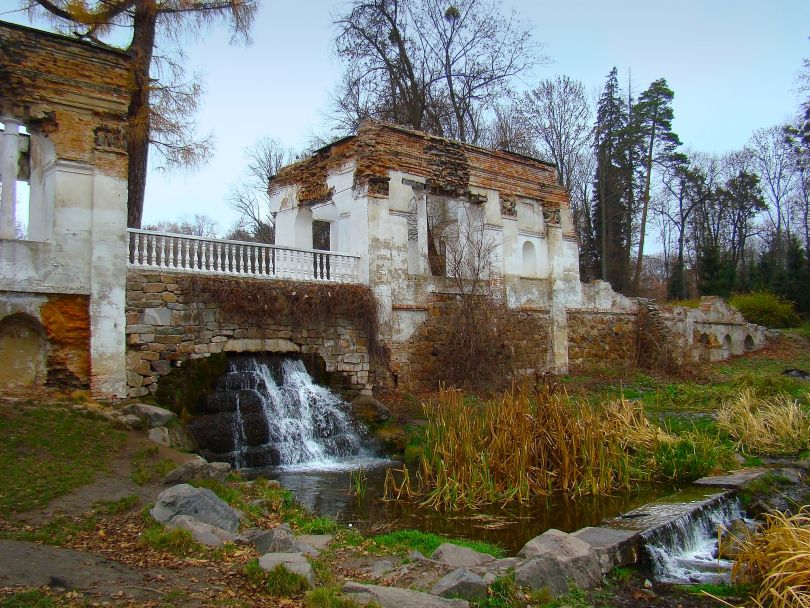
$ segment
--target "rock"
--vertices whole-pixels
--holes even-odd
[[[395,566],[391,561],[387,560],[379,560],[372,564],[371,569],[371,573],[374,579],[378,579],[383,577],[387,573],[391,571]]]
[[[300,544],[304,544],[313,547],[319,551],[323,551],[333,539],[333,535],[325,534],[319,535],[299,535],[295,537],[297,542]]]
[[[498,578],[507,574],[510,570],[514,570],[523,560],[513,557],[499,559],[483,563],[479,566],[469,567],[471,571],[481,576],[485,583],[490,584]]]
[[[407,554],[407,558],[414,561],[420,561],[428,559],[420,551],[416,550],[412,550]]]
[[[600,565],[602,573],[606,574],[619,567],[635,564],[638,558],[638,549],[640,537],[636,531],[597,527],[585,527],[570,535],[584,541],[590,545]]]
[[[802,483],[804,477],[802,472],[796,468],[784,467],[772,471],[774,475],[778,477],[780,482],[784,484],[798,485]]]
[[[440,579],[431,589],[432,594],[448,598],[455,597],[476,601],[485,599],[487,595],[487,585],[483,579],[477,574],[467,569],[462,567],[451,572]]]
[[[209,546],[218,547],[224,544],[224,542],[235,542],[240,539],[239,535],[233,533],[229,531],[211,525],[185,515],[175,516],[168,524],[168,527],[183,529],[189,531],[196,542]]]
[[[520,564],[515,570],[515,580],[521,586],[528,587],[536,591],[545,590],[554,597],[565,594],[569,592],[567,577],[560,564],[549,554],[532,558]]]
[[[352,411],[356,418],[368,424],[379,424],[388,420],[391,415],[389,409],[382,403],[372,396],[362,395],[354,399],[351,403]]]
[[[403,427],[390,425],[382,427],[376,430],[374,435],[380,443],[384,449],[390,453],[403,451],[407,443],[407,434]]]
[[[798,369],[787,369],[782,372],[783,375],[788,377],[805,380],[810,380],[810,372],[804,370]]]
[[[697,485],[712,487],[718,487],[734,489],[742,489],[750,483],[769,474],[768,468],[759,467],[757,468],[751,468],[734,471],[724,475],[712,476],[704,477],[692,482]]]
[[[224,482],[231,469],[230,463],[218,462],[209,463],[202,457],[197,456],[170,472],[163,481],[166,485],[171,484],[186,483],[190,481],[201,479],[212,479],[217,481]]]
[[[426,593],[393,587],[387,587],[375,585],[358,583],[350,581],[343,586],[342,591],[345,595],[363,605],[374,602],[383,608],[468,608],[469,604],[466,600],[458,599],[447,599]]]
[[[728,528],[720,528],[717,557],[723,559],[735,560],[739,555],[742,549],[743,544],[751,539],[752,533],[747,524],[744,520],[739,518],[730,522]]]
[[[486,554],[477,552],[469,548],[449,543],[443,543],[434,552],[431,556],[432,560],[441,562],[457,568],[460,567],[466,567],[477,566],[494,560],[493,556]]]
[[[307,556],[313,557],[317,557],[320,555],[320,551],[314,547],[308,544],[296,541],[295,547],[297,551],[302,553]]]
[[[259,564],[261,568],[267,571],[272,570],[281,564],[288,570],[305,578],[311,587],[315,582],[315,573],[312,566],[304,555],[299,552],[273,552],[262,555],[259,559]]]
[[[261,535],[254,539],[257,552],[261,554],[268,553],[293,552],[299,552],[299,546],[291,529],[288,524],[281,524],[275,528]]]
[[[237,532],[240,519],[238,513],[223,501],[212,491],[206,488],[195,488],[187,484],[179,484],[164,491],[160,494],[150,513],[158,522],[165,523],[180,515],[186,515],[205,523],[232,532]]]
[[[120,422],[126,426],[133,429],[138,429],[143,428],[144,424],[144,420],[138,416],[131,414],[124,414],[119,417]]]
[[[171,445],[171,440],[168,428],[164,427],[156,427],[148,429],[148,439],[154,443],[168,447]]]
[[[147,424],[150,428],[157,427],[163,427],[168,426],[177,420],[177,416],[175,413],[163,408],[152,405],[141,403],[134,403],[126,406],[122,409],[122,413],[135,415],[146,420]]]
[[[170,444],[171,447],[180,450],[188,452],[195,451],[197,448],[197,444],[192,436],[183,425],[177,424],[168,427]]]
[[[572,579],[580,589],[589,589],[598,585],[601,581],[601,567],[590,545],[586,542],[571,535],[555,529],[550,529],[526,543],[519,553],[517,557],[530,558],[548,556],[558,563],[566,578]]]

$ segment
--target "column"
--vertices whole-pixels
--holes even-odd
[[[556,374],[568,373],[568,342],[567,305],[565,297],[563,246],[562,228],[559,222],[555,223],[546,222],[546,229],[550,270],[551,292],[552,297],[550,313],[551,319],[551,371]]]
[[[427,208],[427,193],[423,192],[417,195],[416,200],[417,222],[417,264],[418,274],[423,275],[430,275],[428,260]]]
[[[13,118],[3,117],[1,119],[5,126],[0,145],[0,178],[2,182],[2,195],[0,199],[0,239],[16,239],[16,185],[18,173],[19,151],[18,133],[21,123]]]

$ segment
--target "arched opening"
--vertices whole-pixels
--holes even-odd
[[[699,336],[698,343],[698,361],[709,361],[709,351],[710,339],[708,334],[704,333]]]
[[[732,354],[732,340],[730,335],[726,335],[723,340],[723,352],[724,358],[729,358]]]
[[[537,276],[537,257],[534,244],[530,241],[525,241],[522,247],[522,276],[533,277]]]
[[[753,339],[751,335],[746,335],[744,342],[744,351],[747,352],[752,352],[755,348],[755,344]]]
[[[37,320],[25,314],[19,313],[7,317],[0,321],[0,387],[11,389],[36,388],[44,386],[47,375],[47,354],[48,344],[43,327]]]

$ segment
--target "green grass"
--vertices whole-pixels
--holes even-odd
[[[451,543],[470,548],[476,551],[489,554],[499,558],[505,555],[504,549],[491,543],[458,538],[450,539],[432,533],[428,533],[415,530],[402,530],[389,533],[377,535],[368,538],[369,545],[373,548],[404,554],[411,550],[419,551],[426,556],[430,556],[442,543]]]
[[[741,584],[713,583],[703,583],[699,584],[689,585],[684,584],[674,585],[675,588],[692,594],[710,594],[719,597],[745,597],[749,596],[753,589],[751,585]]]
[[[124,513],[132,509],[140,503],[140,498],[136,495],[132,494],[123,497],[115,501],[107,500],[99,500],[92,504],[95,512],[108,515]]]
[[[258,587],[264,592],[274,597],[297,597],[303,594],[309,587],[307,580],[302,576],[289,571],[282,563],[269,571],[265,571],[259,564],[258,559],[254,559],[247,563],[244,569],[244,573],[249,582]]]
[[[194,540],[190,532],[179,528],[172,529],[166,528],[159,524],[155,524],[146,529],[141,535],[140,542],[146,546],[158,551],[166,552],[179,557],[191,557],[202,556],[207,552],[205,548]]]
[[[52,608],[57,606],[53,598],[38,590],[29,590],[15,593],[7,597],[0,600],[0,608]]]
[[[177,466],[170,460],[157,457],[158,451],[158,446],[149,446],[135,453],[132,459],[133,471],[131,478],[135,483],[142,486],[159,481]]]
[[[125,436],[123,432],[112,428],[107,421],[84,415],[60,407],[14,408],[6,407],[0,414],[0,477],[3,481],[0,491],[0,513],[19,513],[42,507],[54,499],[91,482],[98,473],[108,470],[111,458],[120,451]]]

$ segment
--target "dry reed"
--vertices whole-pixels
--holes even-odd
[[[441,390],[437,399],[424,405],[428,423],[425,429],[425,446],[421,461],[421,479],[426,496],[425,503],[435,507],[468,507],[499,502],[526,501],[534,496],[559,491],[571,494],[599,494],[630,485],[641,474],[633,468],[632,452],[642,447],[652,451],[657,443],[670,440],[668,435],[647,421],[639,405],[623,400],[608,403],[596,410],[553,391],[530,392],[524,388],[514,388],[497,399],[485,402],[468,399],[459,390]]]
[[[806,505],[798,514],[791,516],[781,513],[767,515],[765,526],[761,534],[755,536],[743,545],[742,550],[733,567],[732,575],[735,581],[743,583],[752,583],[757,585],[757,591],[752,599],[754,605],[764,608],[810,608],[810,509]]]
[[[736,448],[759,454],[786,454],[799,452],[810,447],[810,415],[802,409],[798,402],[786,395],[780,395],[768,398],[758,398],[752,389],[747,389],[740,392],[735,398],[724,403],[717,413],[717,424],[736,441]]]

